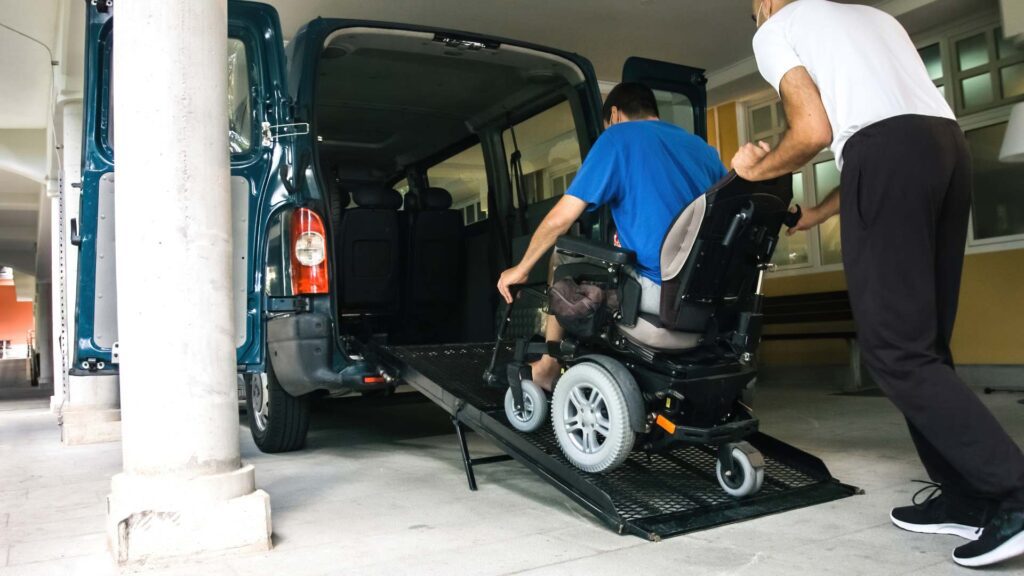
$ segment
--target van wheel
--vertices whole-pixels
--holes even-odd
[[[280,385],[268,358],[266,373],[247,375],[246,404],[250,431],[255,444],[263,453],[279,453],[297,450],[303,447],[308,432],[310,411],[310,397],[306,395],[299,397],[290,396]]]

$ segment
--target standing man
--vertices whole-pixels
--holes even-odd
[[[1024,553],[1024,454],[955,371],[950,346],[957,305],[971,195],[971,162],[964,136],[949,106],[932,83],[910,37],[894,18],[874,8],[816,0],[753,0],[753,10],[758,29],[752,44],[761,74],[781,95],[790,128],[774,152],[764,143],[744,145],[732,160],[733,169],[747,180],[765,180],[794,172],[830,143],[841,172],[841,186],[817,207],[806,209],[796,230],[806,230],[841,212],[841,241],[849,293],[864,357],[883,390],[905,416],[920,458],[938,488],[922,503],[891,510],[894,525],[913,532],[955,534],[974,541],[954,549],[953,560],[964,566],[986,566]]]

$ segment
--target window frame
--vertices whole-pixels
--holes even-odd
[[[998,20],[981,26],[977,26],[957,34],[953,34],[944,39],[946,46],[944,62],[944,77],[952,88],[952,101],[948,91],[946,95],[958,118],[967,119],[974,115],[1020,102],[1024,102],[1024,94],[1008,98],[1003,97],[1002,69],[1018,64],[1024,63],[1024,51],[1017,55],[1010,57],[999,58],[997,31],[1002,31],[1003,25]],[[984,36],[989,62],[966,70],[960,70],[957,44],[962,41],[980,35]],[[970,108],[965,107],[964,101],[962,81],[985,74],[990,74],[990,81],[993,92],[993,99],[990,103]]]

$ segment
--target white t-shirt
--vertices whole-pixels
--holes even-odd
[[[930,78],[923,62],[907,33],[895,18],[877,9],[863,5],[841,4],[825,0],[796,0],[771,16],[754,35],[753,47],[759,69],[764,78],[778,91],[783,77],[790,69],[804,65],[817,86],[832,127],[833,139],[831,148],[841,170],[843,148],[848,139],[859,130],[871,124],[896,116],[912,114],[955,119],[953,112]]]

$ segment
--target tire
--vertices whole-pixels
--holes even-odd
[[[506,416],[510,424],[516,429],[522,432],[530,433],[534,432],[547,422],[549,404],[544,391],[530,380],[522,380],[522,387],[524,398],[524,409],[521,413],[514,409],[514,400],[511,388],[506,391],[504,402]]]
[[[735,465],[736,475],[732,477],[726,477],[722,469],[721,461],[716,461],[716,475],[721,486],[725,492],[734,497],[739,498],[754,495],[761,489],[764,479],[764,465],[755,466],[748,454],[748,450],[752,450],[757,453],[750,445],[744,442],[742,447],[738,445],[728,445],[722,448],[730,450],[730,455]]]
[[[552,422],[558,443],[566,457],[574,466],[586,472],[598,473],[612,471],[626,460],[634,446],[635,434],[630,425],[630,416],[627,402],[619,385],[608,371],[594,362],[583,362],[568,369],[557,382],[552,399]]]
[[[263,453],[280,453],[298,450],[304,446],[309,426],[310,412],[310,399],[308,395],[297,397],[289,395],[280,385],[268,358],[266,373],[246,375],[246,405],[250,431],[255,444]]]

